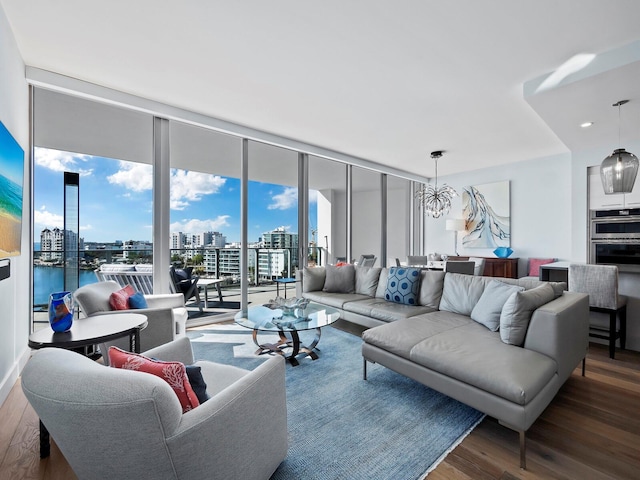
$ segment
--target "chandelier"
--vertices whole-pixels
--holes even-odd
[[[618,148],[610,155],[603,160],[600,168],[601,178],[605,194],[624,193],[631,193],[635,182],[640,163],[637,157],[623,148]],[[628,100],[621,100],[612,105],[618,107],[619,125],[619,140],[618,144],[620,145],[620,107],[628,102]]]
[[[433,151],[430,156],[435,160],[435,180],[434,185],[428,184],[423,184],[420,189],[416,192],[416,196],[423,208],[425,213],[432,216],[434,218],[438,218],[448,213],[451,207],[451,201],[453,197],[457,196],[457,192],[451,187],[445,184],[438,188],[438,172],[437,170],[438,160],[442,155],[443,151]]]

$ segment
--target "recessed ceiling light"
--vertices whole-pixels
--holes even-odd
[[[593,122],[585,122],[581,124],[580,123],[580,127],[585,128],[587,128],[593,125],[595,123]]]

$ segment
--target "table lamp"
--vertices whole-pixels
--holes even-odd
[[[445,227],[447,231],[454,231],[455,236],[454,237],[454,251],[456,256],[458,256],[457,246],[458,244],[458,231],[466,231],[466,223],[464,219],[447,219],[446,222],[446,227]]]

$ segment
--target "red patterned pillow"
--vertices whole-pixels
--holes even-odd
[[[552,263],[557,260],[553,258],[543,259],[545,258],[529,258],[529,271],[528,275],[531,276],[539,277],[539,270],[541,265]]]
[[[134,289],[131,285],[127,285],[122,289],[111,294],[109,299],[109,303],[113,311],[114,310],[124,310],[129,309],[129,305],[128,301],[129,297],[136,293]]]
[[[167,362],[151,359],[142,355],[125,351],[113,346],[109,347],[109,362],[112,367],[139,371],[153,374],[165,380],[172,388],[176,394],[181,405],[184,413],[200,405],[198,399],[189,382],[184,364],[180,362]]]

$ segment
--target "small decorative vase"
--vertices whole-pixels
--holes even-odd
[[[56,332],[65,332],[70,330],[73,322],[74,308],[72,296],[70,292],[53,292],[49,298],[49,320],[51,328]]]
[[[506,247],[498,247],[492,252],[499,258],[508,258],[513,252],[512,248]]]

